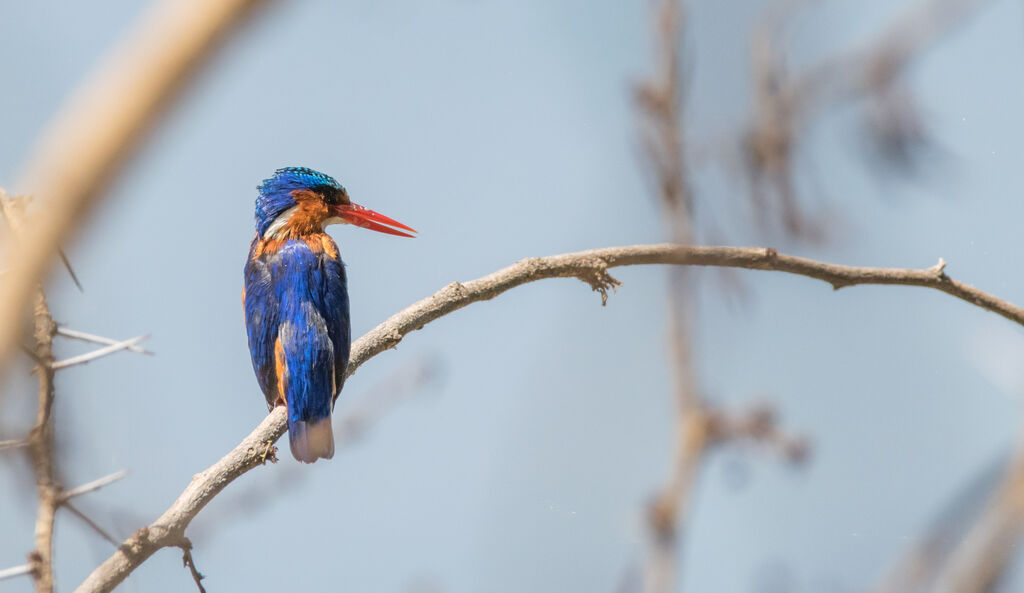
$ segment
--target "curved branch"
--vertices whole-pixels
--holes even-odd
[[[539,258],[526,259],[491,274],[466,283],[455,282],[387,319],[353,344],[347,374],[351,375],[364,363],[381,352],[394,347],[408,334],[443,316],[476,302],[489,300],[517,286],[548,278],[577,278],[589,284],[606,302],[609,290],[621,284],[607,273],[609,268],[636,265],[667,264],[723,267],[778,271],[822,280],[836,288],[864,284],[919,286],[939,290],[1024,326],[1024,309],[945,276],[943,262],[926,269],[904,269],[843,266],[780,254],[769,248],[699,247],[658,244],[604,248]],[[203,508],[233,480],[264,462],[268,449],[286,430],[285,410],[280,407],[275,409],[237,446],[217,463],[196,476],[174,503],[152,524],[139,530],[79,586],[77,593],[109,592],[161,547],[182,547],[187,526]]]

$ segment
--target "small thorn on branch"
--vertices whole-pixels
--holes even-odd
[[[945,270],[947,264],[944,259],[940,257],[937,263],[928,270],[937,276],[941,277],[945,276],[944,270]]]
[[[600,293],[602,301],[602,306],[606,306],[609,295],[608,290],[615,292],[622,283],[607,272],[607,263],[599,259],[593,262],[587,262],[589,265],[578,274],[578,278],[590,285],[593,291]]]
[[[92,492],[122,479],[128,475],[128,470],[121,470],[112,474],[100,478],[64,492],[59,499],[63,503],[77,496]]]
[[[75,365],[84,364],[118,351],[127,349],[150,336],[144,335],[120,342],[117,342],[106,347],[95,350],[91,352],[53,363],[50,367],[56,371]]]
[[[80,292],[85,292],[66,254],[62,248],[58,248],[58,254],[64,266],[73,282]]]
[[[121,343],[122,341],[75,330],[65,327],[58,327],[57,334],[63,337],[76,340],[107,345],[113,345]],[[153,355],[153,352],[135,345],[124,348],[130,351],[147,355]]]
[[[95,532],[105,540],[110,543],[115,547],[119,547],[122,543],[113,536],[87,515],[69,502],[64,502],[62,506],[81,520]]]
[[[0,580],[10,579],[19,576],[30,574],[34,571],[34,565],[30,563],[25,565],[17,566],[8,569],[0,570]]]

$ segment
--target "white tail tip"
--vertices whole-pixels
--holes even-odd
[[[289,431],[290,449],[296,460],[306,463],[312,463],[321,458],[328,459],[332,458],[334,453],[334,443],[331,417],[314,421],[301,421],[289,422]]]

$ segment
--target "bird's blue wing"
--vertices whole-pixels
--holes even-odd
[[[334,361],[336,382],[333,399],[337,398],[343,386],[350,353],[351,337],[349,297],[347,291],[347,280],[344,265],[339,257],[333,257],[328,253],[324,253],[321,257],[324,274],[324,287],[323,300],[320,307],[334,351]]]
[[[274,287],[269,265],[264,257],[252,257],[258,240],[254,240],[244,271],[244,282],[243,305],[250,352],[253,366],[258,382],[271,409],[276,404],[279,392],[275,368],[274,345],[277,338],[280,321],[280,304]]]

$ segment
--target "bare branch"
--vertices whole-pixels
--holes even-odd
[[[198,589],[199,593],[207,593],[201,582],[205,577],[197,569],[192,554],[192,543],[186,539],[184,543],[180,547],[183,552],[183,566],[187,567]]]
[[[61,488],[56,477],[53,449],[53,429],[51,412],[54,400],[54,380],[52,345],[56,326],[41,288],[37,288],[34,316],[35,355],[40,362],[34,368],[39,382],[37,420],[29,436],[28,445],[35,478],[39,501],[35,529],[35,548],[32,554],[34,568],[32,573],[35,580],[37,593],[52,593],[54,587],[52,554],[53,550],[53,531],[56,513],[60,503]]]
[[[61,496],[61,501],[65,502],[75,497],[92,492],[112,483],[120,480],[127,476],[129,472],[126,470],[121,470],[69,490],[64,491]]]
[[[473,303],[492,299],[515,287],[547,278],[579,278],[602,295],[602,302],[607,301],[607,291],[620,284],[606,272],[611,267],[659,264],[710,266],[778,271],[822,280],[836,288],[864,284],[919,286],[939,290],[1024,326],[1024,309],[984,292],[951,279],[940,268],[913,269],[857,267],[832,264],[781,254],[769,248],[703,247],[660,244],[604,248],[539,258],[526,259],[488,275],[466,283],[455,282],[394,315],[353,343],[347,375],[351,376],[363,363],[384,351],[396,347],[408,333],[421,329],[428,323]],[[273,410],[239,445],[211,467],[196,475],[179,497],[154,523],[140,529],[103,563],[75,590],[79,593],[108,592],[160,548],[178,546],[189,524],[201,510],[233,480],[264,462],[268,450],[286,431],[286,412],[282,406]]]
[[[4,580],[32,573],[34,568],[34,564],[24,564],[26,565],[17,566],[6,569],[0,570],[0,580]]]
[[[109,345],[121,343],[122,341],[83,332],[64,327],[58,327],[57,334],[63,337],[88,342]],[[126,349],[140,354],[153,355],[153,352],[136,345],[126,347]]]
[[[222,39],[238,25],[251,8],[265,4],[260,0],[163,0],[155,4],[132,30],[99,65],[94,73],[72,95],[58,115],[50,123],[26,165],[18,190],[35,194],[46,213],[33,219],[33,233],[24,239],[6,262],[11,270],[0,287],[0,364],[7,360],[16,343],[23,309],[54,257],[59,241],[67,240],[97,204],[103,190],[173,97]]]
[[[148,335],[143,335],[120,342],[117,342],[108,346],[90,352],[53,363],[50,367],[54,370],[61,370],[76,365],[85,364],[94,360],[121,350],[128,349],[149,337]]]

